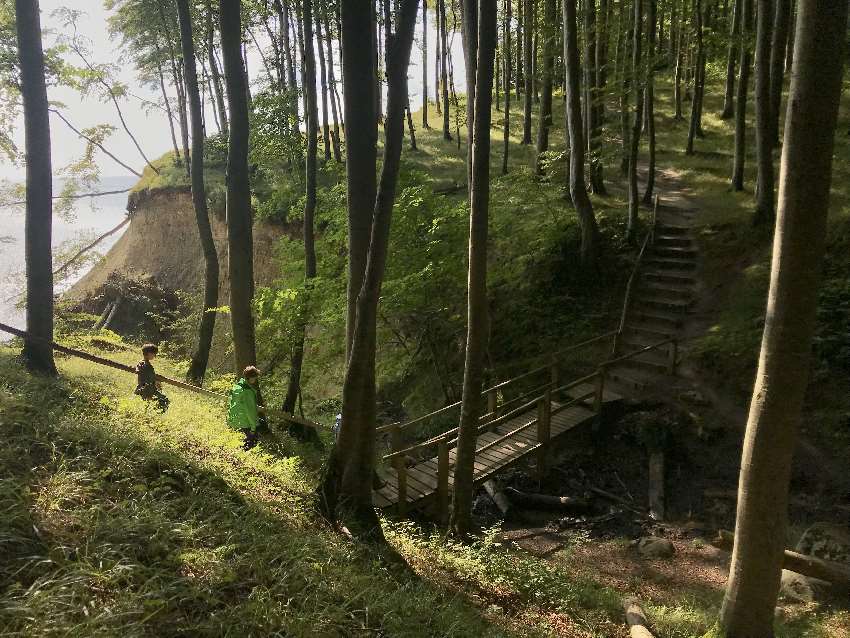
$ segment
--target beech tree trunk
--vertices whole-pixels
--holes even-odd
[[[394,203],[404,132],[404,115],[407,98],[407,72],[418,10],[418,0],[401,0],[396,32],[391,39],[386,63],[388,88],[384,151],[379,190],[375,186],[375,162],[377,154],[374,104],[374,46],[370,43],[372,14],[365,0],[348,0],[342,4],[341,32],[344,80],[346,88],[344,99],[348,158],[346,164],[349,219],[358,218],[357,228],[368,226],[368,261],[361,276],[362,287],[356,290],[356,316],[343,388],[342,419],[338,442],[333,449],[319,490],[323,499],[322,509],[329,518],[346,523],[355,535],[378,541],[384,538],[372,502],[372,479],[374,470],[375,424],[375,371],[377,310],[386,260],[391,216]]]
[[[319,75],[321,94],[322,124],[322,131],[324,151],[324,159],[326,162],[330,160],[332,147],[328,113],[328,88],[327,71],[324,48],[322,45],[322,30],[321,7],[317,5],[315,15],[315,36],[319,57]],[[313,49],[312,39],[307,39],[308,48]],[[302,0],[302,2],[311,2],[311,0]],[[315,54],[312,56],[315,61]]]
[[[674,94],[674,101],[675,111],[674,118],[677,122],[683,120],[683,106],[682,87],[683,75],[684,53],[683,49],[685,16],[686,10],[683,4],[677,27],[675,50]],[[749,0],[739,0],[745,2]]]
[[[447,32],[445,8],[445,0],[437,0],[439,8],[439,30],[441,42],[440,57],[440,70],[441,76],[442,98],[443,132],[443,139],[448,141],[452,140],[450,128],[448,73],[447,62]]]
[[[429,98],[428,95],[428,43],[427,39],[428,33],[427,0],[422,0],[422,96],[423,100],[422,109],[422,125],[425,130],[430,129],[428,117]]]
[[[737,57],[738,59],[738,47],[740,36],[742,9],[742,3],[747,0],[734,0],[733,10],[727,58],[723,109],[721,113],[721,119],[729,119],[733,117],[734,110],[735,76]]]
[[[631,131],[629,121],[631,81],[628,58],[629,44],[631,40],[631,21],[630,12],[626,10],[626,5],[622,4],[620,12],[620,27],[618,35],[618,59],[620,60],[621,74],[620,111],[621,147],[621,154],[620,171],[623,176],[628,176],[628,169],[631,145],[630,140]]]
[[[305,295],[310,296],[311,280],[315,278],[317,273],[317,262],[314,239],[314,222],[316,206],[318,126],[318,102],[316,90],[316,74],[315,55],[312,43],[314,38],[313,25],[313,0],[301,0],[304,47],[303,71],[306,108],[306,134],[307,148],[305,163],[305,201],[303,215],[303,235],[305,255]],[[306,316],[308,299],[302,302],[298,341],[293,348],[287,389],[282,408],[284,412],[293,413],[301,388],[300,383],[304,357],[304,345],[307,320]],[[320,19],[316,13],[315,19],[317,27]],[[326,148],[326,160],[330,157]],[[321,53],[321,39],[318,46]]]
[[[463,538],[469,533],[472,500],[474,464],[479,418],[482,412],[481,392],[489,329],[487,290],[487,253],[489,206],[490,129],[494,56],[497,43],[497,0],[464,0],[463,18],[467,69],[475,68],[475,80],[468,74],[467,95],[474,95],[473,129],[470,133],[472,151],[471,162],[467,333],[462,400],[454,477],[451,526],[454,533]]]
[[[728,638],[760,638],[773,635],[774,613],[784,552],[788,494],[792,460],[808,376],[811,344],[815,326],[820,271],[824,251],[835,133],[842,78],[848,7],[847,2],[800,2],[795,57],[792,69],[779,183],[779,207],[774,241],[770,288],[760,360],[746,430],[740,476],[734,550],[720,620]]]
[[[702,0],[695,0],[693,10],[694,31],[696,36],[696,43],[695,60],[693,74],[693,89],[689,130],[686,148],[686,154],[690,155],[694,153],[695,138],[702,135],[701,130],[701,116],[705,62],[705,54],[703,44],[703,11]]]
[[[549,149],[549,132],[552,125],[552,103],[553,81],[555,50],[555,34],[553,33],[557,18],[556,7],[556,0],[544,0],[543,49],[543,65],[542,86],[540,106],[540,119],[538,129],[536,152],[537,156],[536,169],[538,176],[543,174],[542,154]]]
[[[334,159],[338,162],[342,162],[340,143],[339,110],[337,102],[338,98],[336,88],[336,81],[332,41],[329,17],[328,18],[329,7],[325,3],[323,10],[327,51],[327,67],[333,128],[331,134]]]
[[[774,133],[772,129],[772,105],[770,81],[770,54],[771,32],[773,21],[773,0],[757,0],[757,18],[755,54],[755,86],[757,183],[756,194],[756,207],[753,219],[753,225],[772,224],[774,219],[774,170],[773,163]]]
[[[31,339],[25,339],[22,355],[28,370],[55,376],[56,370],[51,344],[53,340],[53,321],[52,214],[52,172],[50,131],[39,1],[35,0],[15,0],[15,17],[20,75],[20,87],[24,110],[26,173],[25,257],[26,265],[26,330]]]
[[[512,0],[503,0],[503,58],[504,70],[503,74],[504,88],[504,106],[502,174],[506,175],[508,170],[510,132],[510,119],[512,80],[512,44],[511,40]]]
[[[568,136],[567,142],[570,149],[569,164],[569,187],[571,198],[576,209],[581,227],[581,260],[584,265],[591,265],[595,262],[598,239],[598,228],[592,204],[588,195],[584,177],[585,149],[580,99],[581,93],[581,69],[579,57],[577,15],[577,0],[563,0],[564,52],[566,75],[566,128]]]
[[[199,324],[197,347],[193,355],[187,375],[187,379],[198,384],[202,384],[206,371],[213,337],[216,315],[213,309],[218,308],[219,264],[208,213],[203,162],[205,133],[202,118],[202,107],[199,93],[190,8],[188,0],[176,0],[179,24],[190,119],[192,129],[191,186],[193,203],[201,246],[204,254],[205,270],[203,307]]]
[[[744,191],[744,174],[746,159],[746,115],[748,90],[751,61],[751,54],[749,42],[749,36],[752,31],[753,0],[739,0],[742,4],[742,20],[740,49],[739,73],[736,90],[735,111],[735,135],[732,186],[734,191]]]
[[[648,155],[647,180],[643,200],[644,204],[651,205],[654,193],[656,166],[656,142],[654,104],[654,72],[656,48],[656,26],[657,22],[656,9],[656,0],[648,0],[647,31],[647,66],[646,85],[644,96],[646,107],[646,131],[648,143]]]
[[[597,29],[597,18],[595,0],[585,0],[584,13],[585,35],[585,60],[587,84],[586,88],[587,102],[586,106],[587,130],[587,143],[590,154],[590,181],[591,191],[597,194],[604,195],[605,191],[602,175],[602,165],[599,153],[601,130],[601,100],[597,85],[597,81],[599,70],[596,65],[596,56],[598,49],[598,42],[601,38]]]
[[[775,144],[779,139],[779,130],[781,102],[784,79],[784,69],[791,13],[791,0],[775,0],[775,14],[771,44],[770,75],[771,110],[771,136]]]
[[[634,6],[632,58],[633,94],[634,103],[633,122],[631,133],[628,171],[629,189],[628,195],[629,199],[627,230],[627,238],[628,242],[634,242],[639,209],[639,198],[637,176],[637,166],[639,145],[642,127],[643,105],[643,92],[641,84],[642,75],[641,71],[642,9],[642,0],[634,0]]]
[[[532,117],[533,83],[532,60],[533,52],[532,43],[533,21],[531,18],[533,0],[522,0],[524,4],[523,15],[525,22],[523,30],[523,54],[524,98],[523,133],[522,144],[532,144]]]
[[[174,116],[170,99],[167,92],[161,60],[157,59],[157,67],[160,87],[166,111],[173,148],[175,161],[178,165],[180,161],[180,153],[177,141],[174,124]],[[159,55],[159,48],[157,45],[157,51]]]
[[[220,0],[220,32],[229,110],[229,124],[228,151],[226,174],[226,205],[228,240],[228,260],[231,285],[230,296],[231,323],[234,343],[234,361],[236,373],[240,374],[244,367],[256,364],[256,349],[252,304],[254,292],[252,215],[248,160],[249,129],[247,80],[242,58],[242,33],[240,7],[241,3],[237,0]]]

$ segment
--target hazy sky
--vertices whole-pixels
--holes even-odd
[[[87,13],[79,22],[79,33],[90,40],[89,46],[93,63],[114,63],[118,69],[117,77],[129,86],[131,92],[142,98],[157,102],[160,95],[139,85],[132,62],[121,57],[120,42],[110,40],[106,22],[108,14],[100,0],[41,0],[42,18],[46,46],[52,44],[64,29],[60,21],[53,13],[62,6],[68,6]],[[109,102],[102,102],[94,95],[84,98],[71,89],[53,88],[49,90],[49,100],[63,103],[62,113],[79,129],[105,123],[114,125],[117,129],[105,143],[106,147],[124,162],[141,170],[145,163],[131,141],[121,128],[113,105]],[[147,155],[152,159],[160,156],[172,147],[165,114],[159,109],[146,107],[141,100],[128,97],[120,103],[125,119]],[[79,157],[85,148],[84,142],[53,114],[51,114],[51,131],[54,173],[58,175],[60,169]],[[416,41],[411,57],[410,80],[411,107],[415,110],[421,105],[421,21],[416,27]],[[454,39],[452,50],[456,82],[463,83],[464,67],[459,33]],[[98,161],[103,176],[130,175],[128,171],[98,152]],[[429,27],[429,93],[433,96],[435,30]],[[24,168],[12,166],[5,160],[0,160],[0,178],[19,179],[24,175]],[[250,46],[248,58],[249,71],[253,79],[262,71],[262,62],[255,49]],[[16,132],[16,140],[23,149],[23,127],[21,122]],[[209,129],[216,130],[210,114],[207,119]],[[71,58],[71,63],[80,64],[79,60]],[[339,55],[335,61],[339,66]]]

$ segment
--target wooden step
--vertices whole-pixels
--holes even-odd
[[[680,284],[685,285],[696,285],[696,279],[690,275],[667,270],[645,270],[641,272],[641,277],[649,281]]]
[[[636,357],[622,361],[620,364],[629,369],[645,370],[646,371],[658,373],[666,373],[668,370],[668,363],[652,359],[644,355],[640,355]]]
[[[690,299],[677,299],[655,295],[639,294],[635,300],[635,303],[638,308],[644,308],[665,310],[678,313],[683,313],[687,311],[693,303]]]
[[[658,232],[667,235],[687,235],[691,230],[690,226],[675,224],[665,221],[659,221],[658,226]]]
[[[634,308],[630,313],[630,318],[637,323],[645,323],[647,322],[664,325],[669,329],[675,330],[681,325],[681,315],[674,313],[667,313],[661,310],[656,309]]]
[[[692,259],[685,259],[669,257],[662,257],[650,256],[645,263],[654,269],[654,268],[669,270],[694,270],[696,267],[696,262]]]
[[[672,337],[675,331],[666,325],[657,325],[653,323],[648,323],[633,323],[627,324],[624,328],[624,332],[636,338],[643,337],[650,337],[653,343]]]
[[[695,258],[697,254],[697,250],[692,247],[666,246],[659,246],[657,245],[652,248],[651,254],[663,257],[682,257]]]
[[[655,246],[688,247],[693,246],[693,241],[690,237],[683,235],[677,235],[659,234],[655,236],[653,244]]]
[[[645,292],[652,296],[666,297],[674,299],[692,300],[694,295],[693,286],[678,285],[666,282],[661,283],[657,282],[647,281],[640,284],[638,296]]]

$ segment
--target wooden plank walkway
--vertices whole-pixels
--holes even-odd
[[[474,468],[474,483],[479,484],[511,465],[527,457],[542,447],[535,424],[538,419],[538,411],[536,406],[478,435],[476,458]],[[598,416],[593,409],[593,398],[574,403],[559,411],[571,399],[578,399],[594,392],[594,385],[582,384],[570,389],[563,403],[553,400],[551,404],[552,415],[549,426],[549,442],[568,431],[593,420]],[[406,467],[406,507],[421,505],[436,495],[438,486],[438,458],[435,456]],[[399,501],[398,475],[395,468],[389,468],[384,475],[385,483],[382,487],[373,491],[373,501],[376,507],[385,508],[396,506]],[[452,447],[449,451],[448,491],[452,491],[454,461],[457,447]],[[606,389],[603,393],[603,404],[608,404],[622,400],[621,396]],[[527,428],[503,439],[491,447],[487,446],[502,437],[527,424]]]

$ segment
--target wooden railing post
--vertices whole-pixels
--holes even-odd
[[[551,391],[547,390],[541,399],[538,403],[537,434],[538,442],[541,446],[538,452],[538,478],[541,483],[545,475],[548,444],[550,439],[551,405]]]
[[[551,388],[554,389],[559,387],[559,372],[558,363],[553,356],[552,365],[551,363],[550,372]]]
[[[596,426],[601,428],[602,420],[604,398],[605,379],[607,374],[607,368],[604,363],[599,366],[597,373],[595,398],[594,403],[594,407],[597,417]]]
[[[668,349],[668,373],[671,375],[675,375],[677,366],[678,352],[678,343],[676,339],[672,339]]]
[[[406,513],[407,479],[405,458],[403,455],[392,459],[392,463],[397,475],[398,503],[398,514],[403,517]],[[403,448],[402,438],[400,424],[396,423],[389,429],[391,453],[395,453]]]
[[[448,526],[449,516],[449,498],[448,487],[449,465],[449,452],[447,440],[444,437],[438,444],[438,461],[437,484],[437,503],[438,515],[440,524],[444,527]]]
[[[487,410],[490,415],[492,420],[498,417],[498,390],[492,389],[487,392]]]

